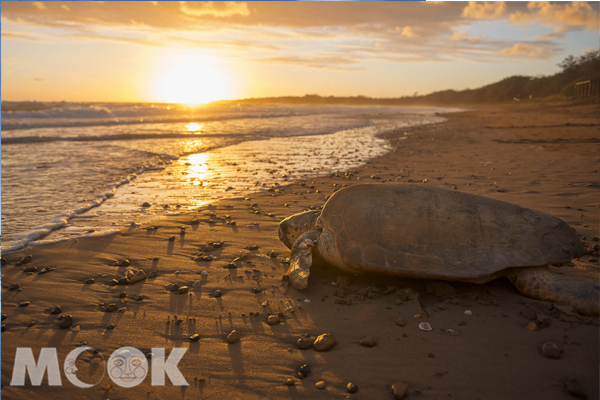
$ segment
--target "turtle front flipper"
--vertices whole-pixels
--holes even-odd
[[[303,289],[307,287],[308,283],[308,278],[310,274],[310,268],[312,264],[312,256],[320,234],[320,232],[316,230],[310,230],[302,234],[294,243],[291,250],[290,266],[287,272],[290,282],[295,289]]]
[[[599,316],[600,290],[598,279],[576,277],[569,274],[564,274],[552,272],[546,267],[536,267],[534,268],[517,268],[507,271],[506,275],[509,279],[521,293],[529,297],[555,303],[560,303],[571,305],[575,311],[583,315],[594,316]]]

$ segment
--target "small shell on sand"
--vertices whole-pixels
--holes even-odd
[[[426,322],[423,322],[419,324],[419,329],[423,330],[424,331],[432,331],[433,329],[430,324]]]

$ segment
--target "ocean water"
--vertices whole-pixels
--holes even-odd
[[[446,111],[432,108],[257,105],[218,104],[192,108],[178,105],[78,103],[20,103],[2,102],[1,168],[2,178],[2,253],[14,251],[25,246],[63,240],[74,237],[110,234],[135,224],[147,223],[161,216],[186,212],[224,197],[243,196],[300,179],[350,169],[390,150],[389,143],[375,135],[383,132],[444,120],[435,113]],[[151,207],[141,207],[147,201]]]

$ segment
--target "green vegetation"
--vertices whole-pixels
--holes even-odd
[[[579,57],[569,56],[558,65],[562,71],[550,76],[533,77],[523,76],[512,76],[495,83],[476,89],[469,89],[461,91],[449,90],[441,91],[421,96],[408,96],[397,98],[371,98],[363,96],[345,97],[324,97],[317,95],[306,95],[302,97],[283,97],[253,98],[233,101],[237,103],[255,104],[262,103],[297,104],[323,104],[360,105],[468,105],[485,103],[489,104],[511,102],[517,99],[537,101],[543,99],[549,100],[570,98],[573,96],[575,83],[588,80],[600,79],[600,51],[596,50]]]

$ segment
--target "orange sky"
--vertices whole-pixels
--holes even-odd
[[[395,97],[451,88],[458,89],[481,86],[514,74],[535,75],[556,73],[556,64],[569,54],[579,55],[598,46],[598,3],[492,2],[263,2],[6,2],[2,3],[2,100],[75,101],[144,101],[202,103],[212,100],[314,93],[325,95],[364,95],[378,97]]]

